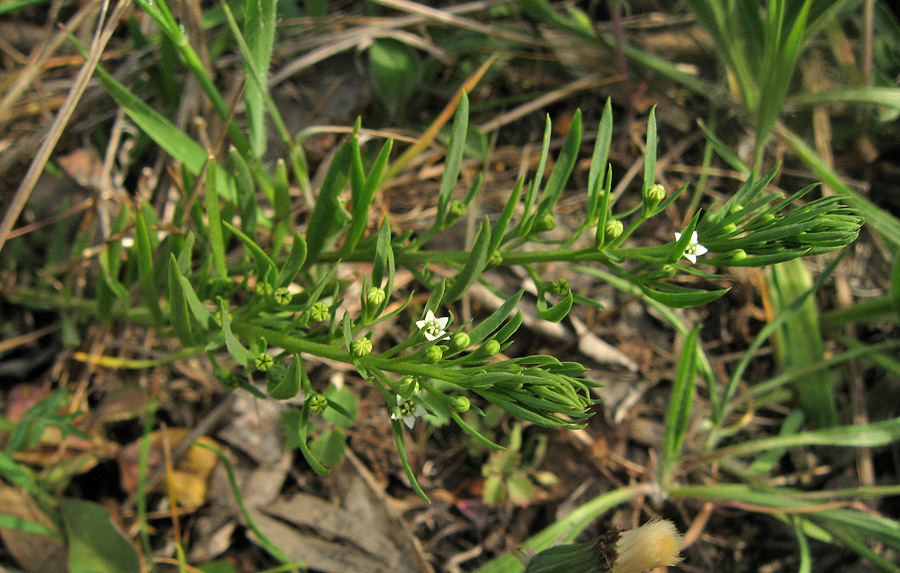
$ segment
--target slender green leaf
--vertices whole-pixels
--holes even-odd
[[[182,289],[180,280],[181,276],[176,259],[174,254],[170,254],[168,269],[168,307],[170,320],[176,334],[184,346],[193,346],[193,329],[191,324],[188,306]]]
[[[438,193],[437,211],[435,223],[435,228],[442,229],[447,221],[447,209],[458,180],[465,146],[469,115],[469,103],[467,93],[463,91],[454,119],[448,151]]]
[[[340,228],[341,214],[338,198],[344,188],[347,178],[349,166],[352,159],[352,147],[349,141],[345,141],[334,154],[325,176],[309,221],[306,234],[307,256],[303,268],[307,268],[316,262],[320,253],[328,239]]]
[[[253,69],[245,63],[245,72],[248,77],[258,73],[264,77],[268,74],[275,34],[277,0],[246,0],[244,11],[244,34],[253,63]],[[245,87],[244,95],[247,111],[251,145],[256,156],[262,157],[266,151],[265,102],[261,89],[265,89],[265,85],[261,87],[255,82],[250,81]]]
[[[443,299],[444,304],[449,304],[459,299],[478,278],[486,265],[490,254],[489,250],[491,239],[491,226],[487,217],[482,224],[475,238],[470,255],[463,268],[456,276],[446,292]]]

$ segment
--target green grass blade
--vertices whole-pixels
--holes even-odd
[[[216,174],[218,167],[214,156],[210,153],[207,157],[207,161],[205,181],[205,202],[208,220],[208,238],[212,255],[213,267],[217,276],[223,278],[229,276],[225,256],[225,244],[219,202],[219,193]]]
[[[170,258],[168,262],[168,308],[171,323],[175,332],[182,344],[188,347],[193,346],[194,342],[193,330],[190,320],[189,309],[186,302],[185,296],[182,290],[180,281],[181,275],[179,270],[177,261],[174,254],[170,254]]]
[[[139,279],[141,284],[143,300],[157,325],[163,325],[165,321],[160,307],[154,274],[153,248],[142,207],[135,210],[135,239],[134,247],[137,260]]]

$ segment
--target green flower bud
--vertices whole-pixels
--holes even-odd
[[[366,300],[368,304],[374,306],[378,306],[383,303],[386,297],[386,294],[383,288],[373,286],[368,289],[366,295]]]
[[[314,304],[310,310],[310,316],[313,321],[318,322],[324,321],[330,318],[330,309],[324,302],[319,301]]]
[[[463,332],[457,332],[452,336],[450,341],[449,348],[451,352],[455,352],[463,350],[469,347],[471,343],[470,337],[467,333]]]
[[[419,380],[416,376],[408,375],[401,379],[398,386],[399,394],[403,400],[408,401],[419,392],[420,388]]]
[[[425,357],[426,362],[433,364],[437,364],[442,360],[443,356],[443,349],[439,346],[432,346],[426,350]]]
[[[462,413],[468,411],[471,407],[471,403],[470,399],[465,396],[450,396],[450,401],[451,399],[453,409],[458,413]]]
[[[547,290],[556,296],[561,297],[566,297],[571,291],[570,285],[566,279],[561,278],[546,285]]]
[[[448,208],[448,218],[450,221],[454,221],[464,214],[466,210],[466,205],[462,201],[454,200],[449,203]]]
[[[738,261],[743,260],[747,258],[747,254],[745,250],[741,249],[737,249],[728,253],[727,252],[727,257],[726,261],[730,260],[731,261]]]
[[[556,223],[555,218],[552,213],[545,213],[536,220],[533,227],[533,232],[537,233],[551,230],[556,227]]]
[[[604,241],[607,243],[611,243],[621,236],[624,230],[624,226],[621,220],[609,220],[605,223],[604,230]]]
[[[643,211],[645,216],[652,212],[666,197],[666,189],[660,184],[654,184],[647,189],[643,198]]]
[[[738,229],[737,228],[736,224],[732,223],[728,223],[723,227],[722,234],[730,234],[736,231]]]
[[[254,367],[258,370],[264,372],[268,371],[274,364],[274,358],[270,355],[264,352],[256,355],[254,359]]]
[[[217,326],[221,327],[223,323],[222,320],[222,314],[220,309],[213,314],[213,319]],[[233,320],[233,315],[229,310],[226,315],[230,324]]]
[[[264,282],[257,282],[256,287],[256,292],[261,296],[268,298],[272,296],[274,292],[274,288],[270,283]]]
[[[373,348],[372,341],[367,337],[362,337],[353,341],[351,345],[351,349],[353,356],[358,358],[370,354]]]
[[[502,254],[498,250],[494,250],[490,255],[487,262],[487,267],[494,267],[502,264],[503,260]]]
[[[288,288],[284,287],[276,288],[273,294],[275,302],[280,306],[284,306],[288,304],[292,301],[292,296]]]
[[[493,356],[500,352],[501,348],[501,344],[497,341],[492,339],[485,343],[483,347],[485,352],[489,356]]]
[[[240,386],[241,378],[235,374],[228,372],[220,379],[223,389],[230,392],[236,389]]]
[[[327,409],[328,405],[326,397],[320,393],[316,392],[310,392],[306,399],[306,402],[309,406],[310,410],[314,413],[320,414]]]

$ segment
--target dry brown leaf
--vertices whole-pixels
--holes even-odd
[[[60,539],[28,533],[13,529],[0,528],[0,536],[6,549],[27,572],[42,573],[53,571],[67,571],[67,557],[65,543]],[[0,482],[0,513],[34,522],[49,528],[57,530],[51,519],[39,509],[31,497],[17,489]]]
[[[196,445],[191,445],[185,453],[176,463],[171,477],[173,491],[179,506],[186,509],[195,509],[205,503],[207,494],[209,477],[218,462],[216,453]],[[180,441],[187,437],[191,431],[183,428],[170,428],[153,432],[150,436],[151,444],[148,462],[148,475],[152,473],[164,464],[163,441],[164,435],[169,441],[169,451],[174,450]],[[118,457],[121,471],[121,483],[124,490],[130,494],[137,488],[141,444],[142,440],[137,441],[122,449]],[[215,441],[207,437],[199,437],[196,441],[204,444],[219,447]],[[156,490],[164,490],[163,482],[157,485]]]

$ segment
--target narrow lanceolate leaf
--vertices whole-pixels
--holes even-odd
[[[271,259],[259,245],[249,237],[231,224],[224,221],[222,225],[238,237],[253,257],[257,268],[257,281],[275,281],[277,276],[277,269],[275,264]]]
[[[548,307],[547,303],[543,296],[539,297],[537,301],[536,307],[539,317],[544,320],[551,322],[559,322],[568,315],[574,302],[574,295],[570,290],[563,300],[552,306]]]
[[[474,345],[482,341],[499,328],[515,309],[522,296],[524,291],[520,290],[505,301],[498,309],[469,332],[470,339],[470,343]],[[498,341],[502,342],[506,339]]]
[[[278,275],[276,283],[276,287],[285,287],[292,283],[306,259],[307,251],[306,243],[302,236],[298,231],[294,236],[293,242],[290,253]]]
[[[642,191],[642,195],[645,196],[650,188],[656,183],[655,174],[657,155],[657,126],[655,116],[655,106],[651,109],[648,121],[647,128],[646,145],[644,159],[644,175]]]
[[[301,385],[301,378],[302,376],[300,371],[303,367],[301,359],[299,355],[295,354],[283,377],[279,380],[270,378],[267,385],[267,392],[273,398],[279,400],[286,400],[295,397],[299,392]]]
[[[339,205],[338,198],[346,183],[350,162],[352,158],[352,149],[349,141],[345,141],[335,153],[325,176],[309,221],[306,235],[307,257],[304,268],[308,267],[315,263],[326,242],[340,227],[341,209]]]
[[[493,225],[491,233],[491,242],[488,250],[489,256],[495,252],[501,246],[508,225],[518,205],[519,200],[524,183],[524,177],[520,177],[516,184],[501,213]]]
[[[447,208],[460,173],[463,154],[465,147],[468,124],[469,104],[467,95],[463,93],[457,110],[452,128],[450,141],[445,166],[440,185],[438,198],[436,227],[441,229],[447,215]]]
[[[142,209],[138,208],[135,212],[135,249],[138,261],[138,272],[142,290],[143,301],[159,326],[165,322],[159,303],[154,274],[153,251],[149,234]]]
[[[444,304],[449,304],[461,297],[478,278],[486,265],[490,254],[488,250],[491,242],[491,227],[487,217],[482,224],[475,239],[469,258],[460,272],[454,279],[444,296]]]
[[[701,325],[697,325],[690,332],[685,339],[679,360],[672,392],[672,396],[666,421],[666,429],[663,447],[666,466],[671,469],[677,461],[683,443],[688,430],[698,365],[697,358],[697,349],[699,333]]]
[[[209,330],[213,329],[215,324],[212,313],[210,313],[199,299],[190,282],[185,276],[179,276],[178,279],[181,285],[181,289],[190,310],[196,320],[203,328]]]
[[[729,291],[727,289],[709,291],[698,289],[680,289],[677,291],[662,291],[650,288],[644,285],[638,285],[643,293],[650,298],[671,308],[685,308],[703,305],[713,301],[719,298]]]
[[[193,330],[190,319],[189,311],[184,294],[181,287],[180,277],[181,277],[177,261],[174,254],[170,254],[170,258],[168,262],[168,303],[169,317],[174,330],[179,339],[185,346],[189,346],[193,345]]]
[[[343,256],[349,255],[356,247],[364,234],[368,221],[370,207],[375,194],[380,185],[393,145],[393,140],[389,139],[382,148],[373,165],[367,178],[358,191],[354,190],[352,198],[352,214],[351,223],[341,251]]]
[[[269,69],[275,33],[277,0],[247,0],[245,4],[244,19],[244,34],[253,64],[253,69],[247,63],[246,76],[252,76],[254,72],[266,77]],[[250,142],[256,157],[262,157],[266,149],[265,103],[261,88],[255,81],[247,82],[244,94],[250,131]]]
[[[607,99],[599,126],[591,161],[588,179],[588,215],[587,219],[589,223],[594,221],[601,216],[601,204],[602,194],[608,170],[608,160],[611,143],[613,125],[611,100]]]
[[[241,344],[234,335],[231,329],[229,314],[226,302],[220,298],[219,313],[227,349],[233,358],[240,364],[244,366],[250,366],[254,361],[254,355]]]
[[[574,116],[562,148],[550,175],[537,211],[537,218],[552,212],[571,174],[578,156],[581,139],[582,129],[581,113],[578,109]]]

